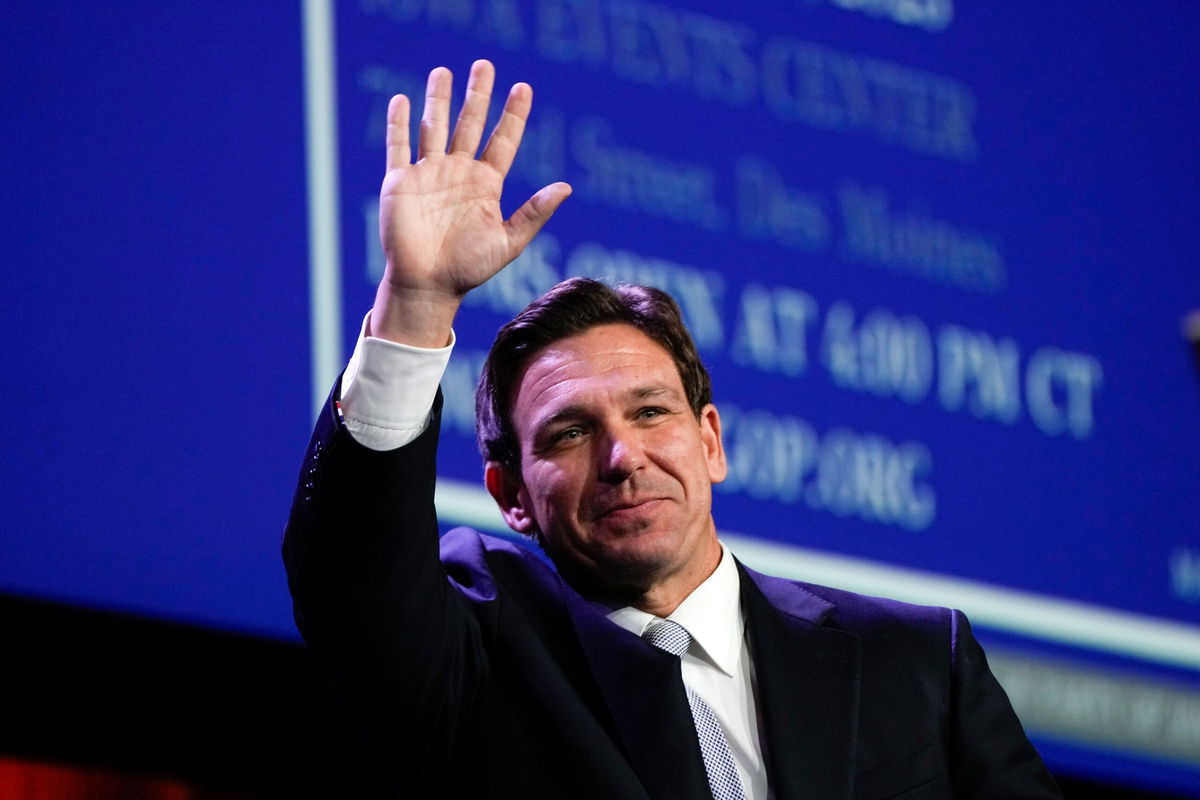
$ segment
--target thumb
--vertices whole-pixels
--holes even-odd
[[[567,197],[572,193],[572,187],[564,182],[556,182],[541,189],[532,196],[504,222],[510,246],[510,259],[519,255]]]

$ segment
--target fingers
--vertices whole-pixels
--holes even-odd
[[[505,222],[510,246],[510,258],[515,258],[528,244],[572,191],[572,186],[563,182],[558,182],[542,188],[528,200]]]
[[[467,84],[464,102],[457,121],[449,150],[474,157],[482,138],[493,88],[495,72],[492,64],[485,60],[478,60],[472,64]]]
[[[506,175],[515,157],[521,141],[532,104],[532,89],[527,83],[517,83],[511,89],[500,118],[481,156],[481,160],[489,164],[502,175]]]
[[[481,141],[494,84],[495,73],[493,65],[484,59],[472,63],[463,105],[450,144],[450,152],[473,156]],[[480,158],[503,175],[507,175],[519,147],[532,104],[532,89],[526,83],[517,83],[511,89],[500,117]],[[449,136],[449,114],[452,91],[452,74],[446,67],[437,67],[429,75],[418,142],[418,158],[445,153]],[[393,108],[389,105],[388,159],[389,169],[407,162],[410,152],[406,129],[401,148],[400,131],[392,132]],[[407,122],[408,108],[405,99],[403,113]],[[397,142],[396,153],[393,159],[393,138]]]
[[[452,86],[452,75],[449,69],[440,66],[430,72],[427,83],[424,107],[418,141],[418,151],[420,159],[435,154],[441,154],[445,152],[448,136],[450,102]]]
[[[386,170],[389,171],[406,166],[410,163],[411,155],[409,128],[410,105],[407,97],[403,95],[395,95],[389,103],[387,114],[386,145]]]

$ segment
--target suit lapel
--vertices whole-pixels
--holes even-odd
[[[709,789],[680,672],[679,659],[654,648],[612,622],[564,583],[563,597],[582,647],[626,755],[652,798],[687,800],[708,796]]]
[[[831,604],[790,582],[753,573],[742,566],[741,594],[755,665],[761,725],[765,733],[769,774],[776,800],[818,800],[849,797],[852,791],[858,715],[861,644],[857,635],[819,625],[833,608]]]

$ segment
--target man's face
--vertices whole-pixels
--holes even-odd
[[[520,446],[521,476],[491,465],[486,479],[510,526],[521,532],[541,531],[545,547],[560,567],[612,591],[648,585],[694,571],[701,581],[720,559],[711,512],[711,484],[725,478],[726,468],[717,411],[709,404],[697,419],[690,407],[677,369],[667,351],[635,327],[609,323],[554,343],[537,353],[525,368],[513,398],[511,416]]]

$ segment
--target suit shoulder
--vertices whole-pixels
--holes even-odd
[[[905,640],[941,649],[951,645],[960,625],[966,625],[960,612],[948,608],[914,604],[801,581],[768,576],[748,570],[748,574],[772,604],[782,612],[811,622],[853,633],[867,640],[882,639],[898,642]]]
[[[942,626],[948,624],[955,611],[944,607],[914,604],[883,597],[862,594],[820,585],[804,584],[813,593],[826,598],[834,605],[833,617],[849,625],[895,624],[925,626]]]
[[[471,528],[459,527],[449,531],[440,540],[440,558],[450,580],[457,590],[469,600],[477,602],[496,600],[498,583],[511,590],[518,587],[533,591],[550,589],[558,585],[558,575],[541,556],[511,539],[484,533]]]
[[[960,637],[970,629],[961,611],[943,607],[913,604],[819,585],[802,584],[806,590],[826,599],[833,606],[823,625],[851,633],[861,640],[865,681],[882,675],[884,684],[893,686],[910,685],[912,692],[925,691],[952,683],[952,675],[961,645]],[[940,704],[939,695],[929,697],[929,703]]]

